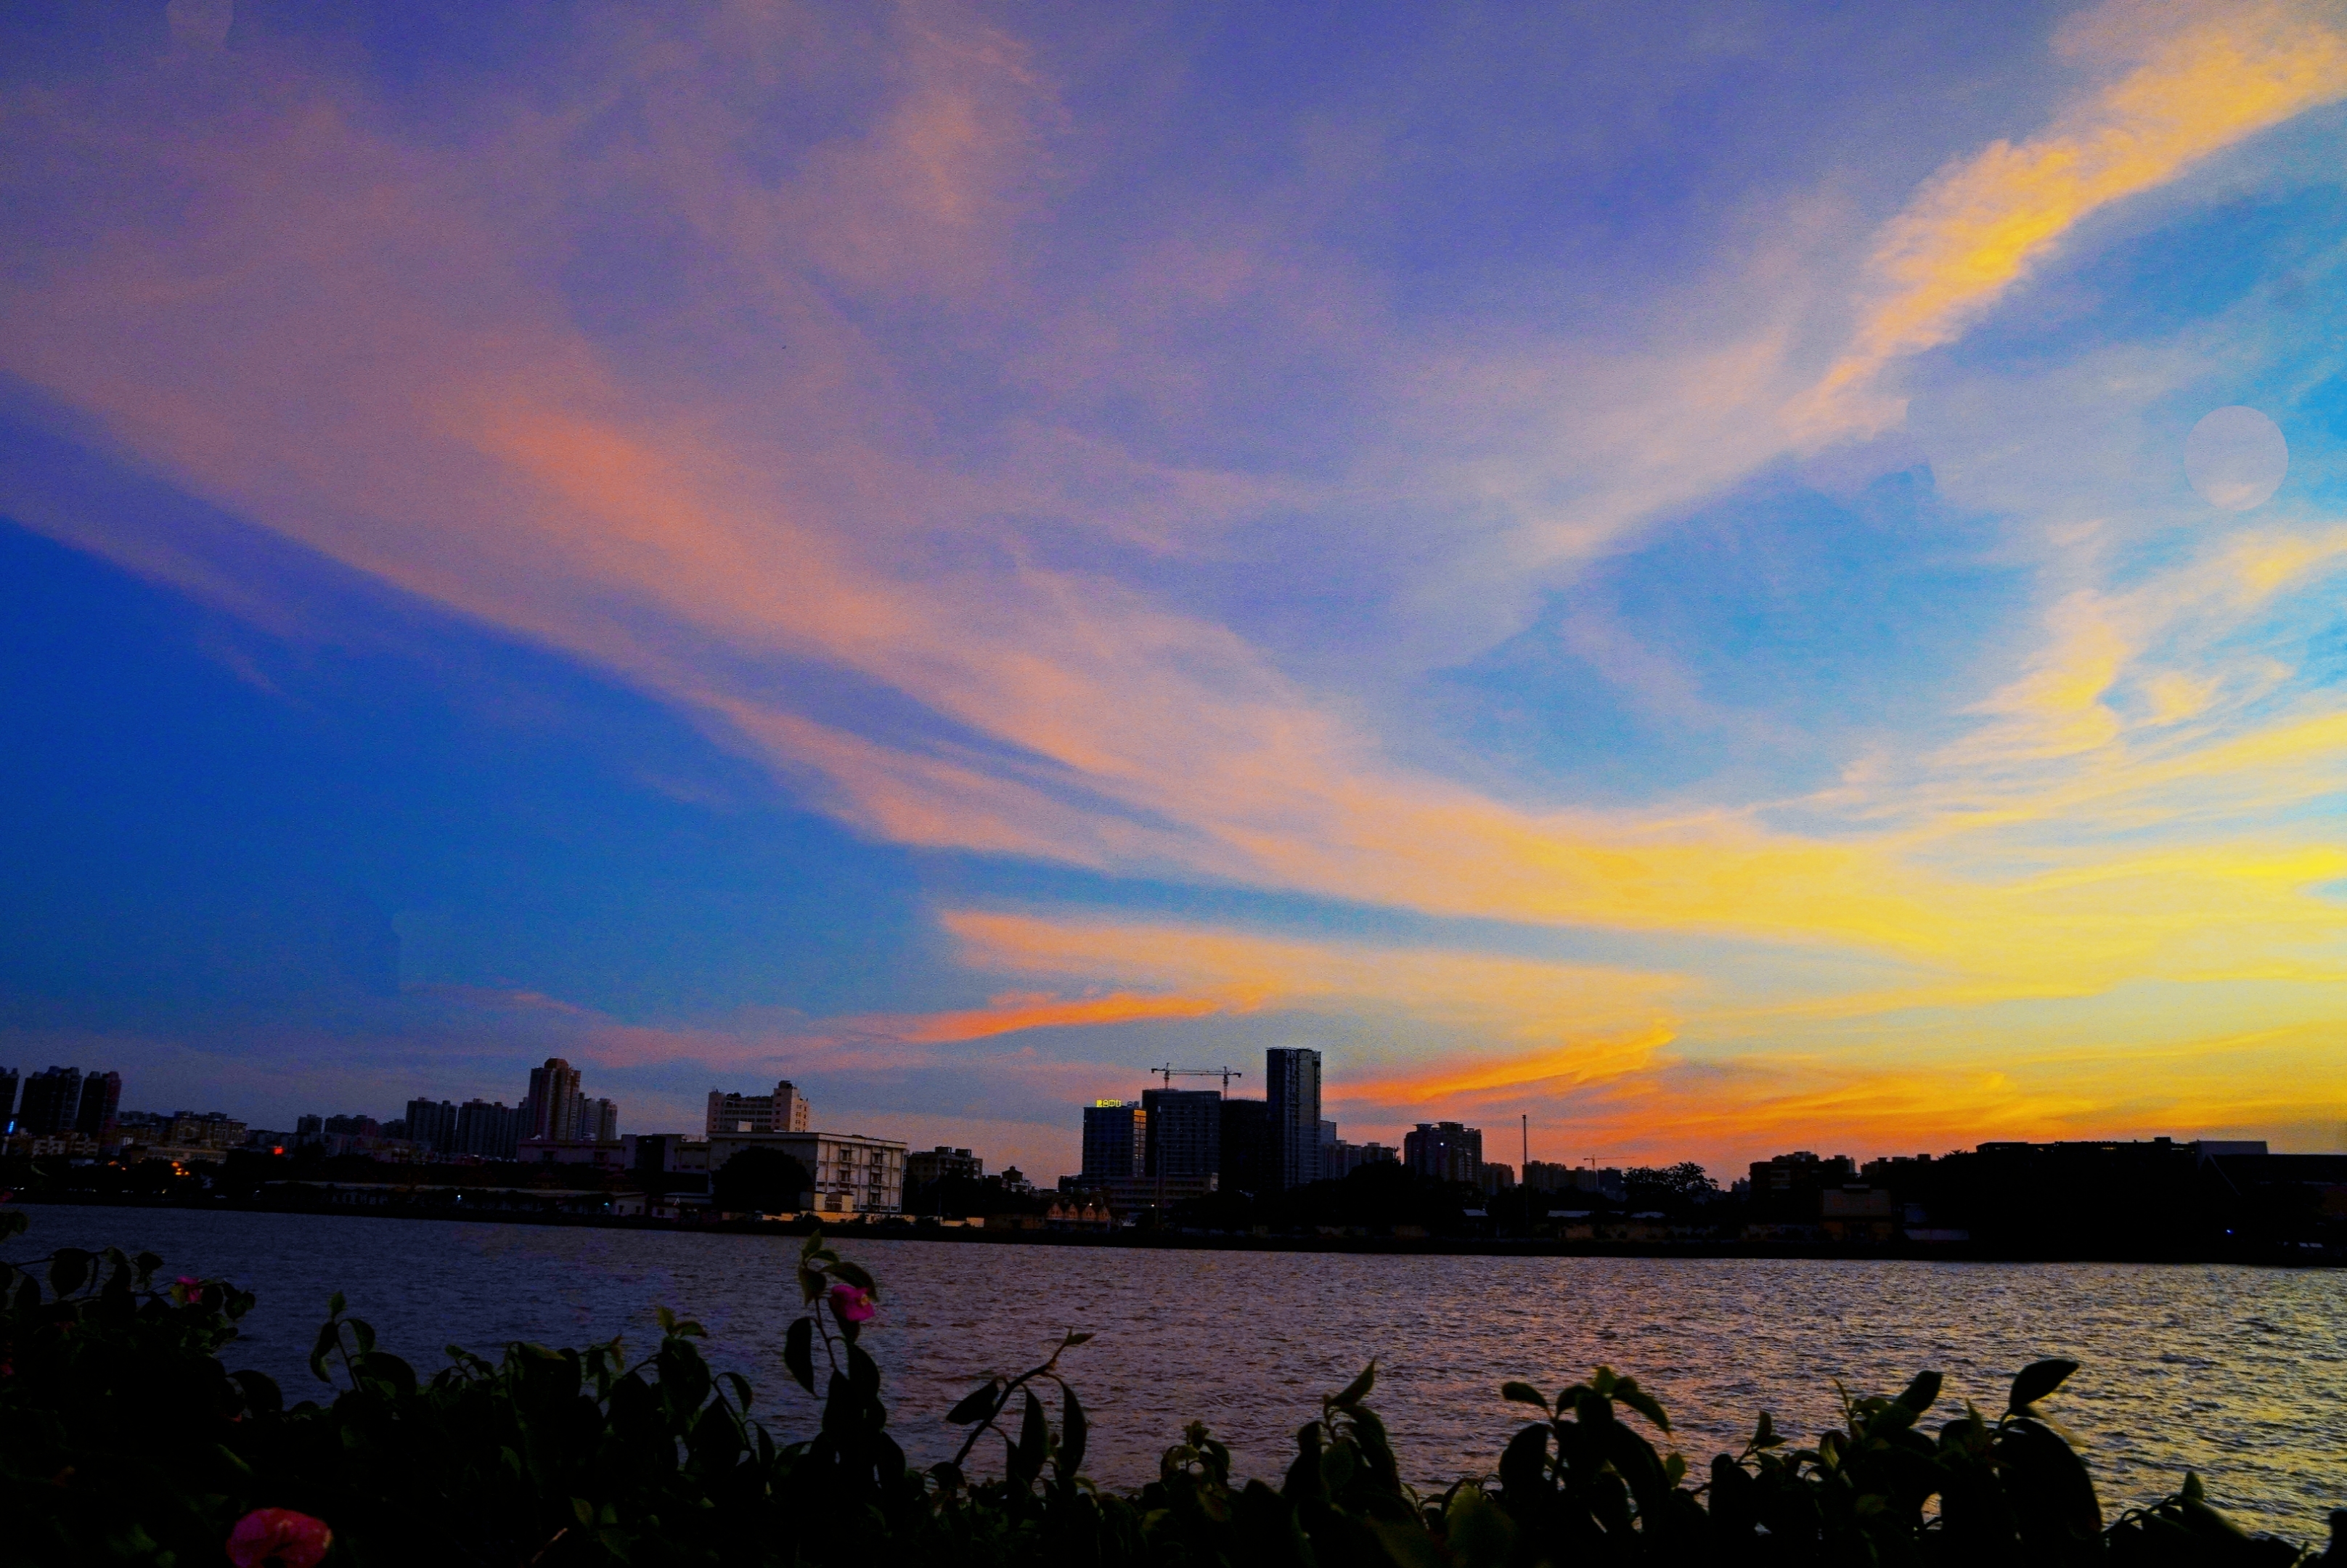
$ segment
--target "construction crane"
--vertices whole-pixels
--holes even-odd
[[[1231,1080],[1235,1077],[1245,1077],[1244,1071],[1225,1066],[1214,1069],[1175,1069],[1168,1064],[1147,1071],[1163,1078],[1166,1089],[1171,1089],[1171,1079],[1175,1076],[1193,1076],[1219,1077],[1222,1082],[1222,1092],[1227,1097]]]

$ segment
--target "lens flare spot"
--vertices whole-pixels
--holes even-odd
[[[2185,470],[2193,489],[2210,505],[2221,510],[2238,512],[2252,509],[2270,498],[2283,481],[2289,464],[2288,444],[2277,425],[2259,410],[2244,405],[2228,405],[2206,414],[2190,431],[2185,445]]]

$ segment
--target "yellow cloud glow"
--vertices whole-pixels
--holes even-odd
[[[2019,143],[2000,141],[1943,170],[1881,232],[1870,262],[1880,290],[1844,354],[1788,413],[1798,435],[1810,442],[1879,430],[1903,418],[1905,403],[1875,388],[1879,374],[1896,360],[1950,342],[2086,216],[2113,202],[2167,183],[2194,162],[2347,93],[2347,38],[2309,9],[2287,5],[2159,6],[2132,2],[2107,8],[2082,35],[2092,54],[2135,53],[2142,63],[2056,118],[2042,135]]]

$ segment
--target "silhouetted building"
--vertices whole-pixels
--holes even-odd
[[[160,1142],[167,1145],[186,1148],[200,1148],[224,1151],[241,1146],[247,1139],[247,1124],[218,1111],[201,1113],[179,1111],[160,1125]]]
[[[969,1149],[939,1145],[930,1150],[910,1152],[906,1157],[906,1185],[907,1192],[927,1187],[941,1180],[958,1178],[976,1181],[983,1179],[983,1161]]]
[[[90,1138],[103,1140],[113,1132],[119,1106],[122,1081],[118,1071],[92,1071],[84,1076],[74,1129]]]
[[[708,1134],[753,1132],[805,1132],[812,1128],[811,1103],[789,1081],[780,1081],[770,1095],[745,1095],[710,1091],[705,1131]]]
[[[2261,1210],[2245,1198],[2242,1175],[2251,1165],[2273,1160],[2260,1143],[2180,1142],[2163,1137],[2146,1141],[1994,1142],[1937,1157],[1922,1155],[1870,1161],[1861,1175],[1867,1187],[1888,1192],[1905,1229],[1964,1239],[2012,1255],[2143,1256],[2189,1249],[2244,1230]]]
[[[457,1108],[454,1153],[488,1160],[509,1161],[516,1159],[523,1128],[523,1111],[507,1104],[473,1098]]]
[[[1142,1101],[1147,1118],[1145,1173],[1153,1177],[1218,1179],[1220,1171],[1221,1094],[1215,1090],[1145,1090]]]
[[[406,1102],[405,1137],[420,1146],[440,1155],[456,1153],[458,1108],[454,1102],[418,1098]]]
[[[20,1075],[15,1069],[0,1070],[0,1135],[15,1131],[14,1123],[16,1111],[16,1099]]]
[[[51,1136],[73,1131],[79,1107],[82,1074],[79,1070],[55,1065],[26,1081],[21,1091],[20,1131],[41,1136]]]
[[[1272,1048],[1266,1050],[1267,1107],[1274,1149],[1274,1173],[1277,1188],[1284,1190],[1306,1184],[1321,1178],[1320,1117],[1322,1058],[1318,1050],[1307,1048]]]
[[[1143,1179],[1148,1173],[1148,1119],[1146,1108],[1139,1103],[1102,1099],[1083,1110],[1082,1174],[1090,1182]]]
[[[1534,1160],[1525,1163],[1522,1184],[1529,1189],[1547,1193],[1578,1193],[1604,1197],[1616,1202],[1626,1202],[1626,1188],[1622,1171],[1616,1168],[1599,1169]]]
[[[1392,1147],[1374,1143],[1357,1144],[1339,1140],[1324,1148],[1323,1165],[1323,1180],[1340,1180],[1363,1165],[1382,1163],[1394,1163],[1399,1159],[1399,1151]]]
[[[1403,1163],[1415,1173],[1436,1180],[1475,1184],[1482,1161],[1482,1136],[1481,1129],[1466,1127],[1455,1121],[1419,1124],[1404,1138]]]
[[[1750,1164],[1748,1199],[1751,1219],[1761,1223],[1810,1225],[1822,1218],[1824,1191],[1858,1182],[1859,1172],[1850,1156],[1821,1157],[1809,1151],[1798,1151]]]
[[[523,1102],[523,1138],[550,1142],[570,1142],[578,1140],[578,1119],[581,1102],[579,1073],[562,1058],[548,1058],[543,1066],[529,1072],[528,1097]]]
[[[703,1199],[710,1193],[709,1141],[684,1134],[635,1134],[621,1139],[627,1164],[648,1194],[665,1198]]]
[[[1516,1184],[1513,1168],[1505,1163],[1483,1163],[1478,1165],[1475,1181],[1486,1193],[1496,1194],[1512,1189]]]
[[[361,1114],[330,1116],[324,1119],[323,1130],[325,1133],[354,1138],[375,1139],[384,1135],[382,1124],[374,1118]]]
[[[1262,1100],[1225,1098],[1220,1104],[1218,1190],[1260,1195],[1276,1190],[1276,1163],[1267,1102]]]

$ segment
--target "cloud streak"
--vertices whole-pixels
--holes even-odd
[[[2347,97],[2347,38],[2320,8],[2285,5],[2159,5],[2146,3],[2108,5],[2071,27],[2066,53],[2086,67],[2124,66],[2124,74],[2059,112],[2045,131],[2019,142],[2001,140],[1942,169],[1879,235],[1870,261],[1876,287],[1848,349],[1790,412],[1794,429],[1809,443],[1881,431],[1903,418],[1906,403],[1877,384],[1895,362],[1951,343],[2083,220],[2109,204],[2167,184],[2196,162],[2315,108]]]

